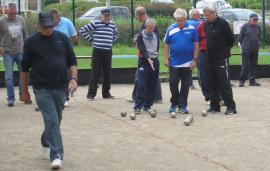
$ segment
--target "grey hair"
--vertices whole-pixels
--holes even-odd
[[[146,10],[143,6],[138,6],[137,8],[136,6],[135,12],[135,16],[143,16],[147,15]]]
[[[148,18],[147,20],[146,18],[145,25],[146,26],[150,24],[156,25],[156,20],[152,18]]]
[[[212,14],[215,13],[216,13],[216,9],[212,6],[206,6],[203,8],[203,12],[206,12],[207,11]]]
[[[17,8],[17,4],[13,2],[9,2],[11,3],[8,3],[8,8]]]
[[[59,11],[57,9],[53,8],[54,9],[50,9],[49,11],[52,15],[57,16],[59,15]]]
[[[173,15],[175,19],[178,18],[183,18],[187,19],[187,13],[185,9],[177,8],[174,13]]]
[[[192,9],[190,12],[190,16],[191,18],[194,14],[198,13],[196,14],[201,14],[198,12],[200,11],[196,9]]]

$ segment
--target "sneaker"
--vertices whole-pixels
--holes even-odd
[[[41,149],[44,159],[50,160],[50,149],[51,148],[47,147],[42,146]]]
[[[134,114],[140,114],[141,113],[141,109],[134,109]]]
[[[262,85],[258,83],[254,80],[255,81],[250,81],[249,86],[260,86]]]
[[[208,105],[210,105],[210,100],[207,101],[206,99],[205,103]]]
[[[127,100],[125,101],[132,102],[130,103],[134,102],[134,99],[131,97],[125,99]]]
[[[169,113],[176,113],[176,106],[174,106],[172,105],[169,110]]]
[[[69,102],[67,101],[65,101],[64,106],[67,107],[69,106]]]
[[[87,98],[88,100],[93,101],[94,100],[94,96],[92,96],[89,94],[88,93]]]
[[[185,107],[181,107],[181,109],[180,107],[178,112],[184,114],[188,114],[189,113],[187,109]]]
[[[192,84],[190,87],[191,90],[195,90],[196,89],[194,85]]]
[[[244,87],[244,83],[246,82],[242,81],[239,81],[239,87]]]
[[[9,107],[13,107],[14,105],[14,101],[8,101],[7,106]]]
[[[51,169],[54,170],[61,169],[62,167],[62,160],[58,158],[56,159],[54,159],[51,164]]]
[[[115,96],[113,96],[110,94],[102,97],[105,99],[115,99]]]
[[[209,113],[215,113],[220,112],[220,109],[214,109],[210,107],[210,108],[206,110],[208,114]]]
[[[234,109],[227,108],[226,112],[225,110],[225,115],[230,115],[237,114],[237,111]]]
[[[143,110],[145,112],[149,112],[151,108],[152,107],[143,107],[142,111]]]

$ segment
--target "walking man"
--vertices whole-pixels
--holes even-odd
[[[90,100],[94,100],[97,92],[99,77],[102,69],[103,73],[102,96],[106,99],[111,99],[115,97],[110,94],[111,79],[111,75],[110,77],[111,72],[112,52],[112,46],[116,41],[119,34],[115,24],[111,20],[111,13],[109,8],[104,8],[106,9],[101,10],[101,20],[95,20],[88,24],[82,27],[79,32],[83,39],[87,41],[92,42],[93,40],[93,44],[92,63],[91,61],[92,68],[90,76],[89,87],[87,97]]]
[[[43,116],[45,127],[41,137],[41,144],[44,153],[49,155],[49,159],[52,161],[51,166],[52,169],[57,169],[61,168],[64,155],[64,151],[60,129],[60,125],[62,118],[62,112],[64,108],[65,95],[65,91],[68,86],[71,92],[73,92],[77,90],[77,62],[70,40],[63,33],[53,30],[54,24],[54,20],[52,15],[51,12],[39,13],[38,18],[39,32],[35,33],[25,41],[23,58],[21,63],[22,69],[21,77],[22,83],[22,94],[21,99],[26,102],[30,101],[30,96],[28,90],[29,70],[36,102]],[[69,69],[71,78],[72,79],[68,80],[67,70]]]
[[[9,3],[8,6],[7,15],[0,18],[0,53],[3,57],[5,69],[5,79],[7,91],[7,105],[10,107],[14,106],[15,97],[14,90],[14,83],[13,68],[15,62],[20,73],[21,69],[21,61],[23,50],[23,43],[27,36],[27,32],[25,24],[24,18],[18,15],[17,14],[17,7],[16,3]],[[21,95],[21,82],[19,82],[19,95]]]
[[[164,40],[164,62],[165,66],[169,67],[169,82],[171,94],[171,100],[170,98],[171,106],[168,113],[176,112],[176,108],[178,107],[179,112],[183,114],[188,114],[187,106],[187,102],[189,90],[190,76],[191,71],[196,67],[198,58],[199,48],[199,38],[196,30],[194,26],[190,25],[186,22],[187,17],[187,13],[185,9],[178,8],[174,13],[174,17],[177,23],[172,24],[167,30]],[[179,93],[179,83],[181,79],[181,88]],[[170,59],[169,56],[169,51],[170,53]]]
[[[207,55],[206,74],[207,84],[209,89],[210,95],[210,107],[208,110],[209,113],[220,112],[220,101],[219,96],[221,91],[222,98],[227,108],[224,114],[229,115],[236,114],[236,107],[235,103],[233,99],[233,95],[228,74],[228,59],[230,56],[230,50],[234,44],[234,36],[227,21],[217,16],[216,11],[214,7],[209,6],[204,8],[203,10],[206,22],[205,23],[205,31],[207,46]]]
[[[250,15],[250,17],[249,22],[243,25],[241,28],[239,36],[239,41],[241,45],[242,51],[242,60],[241,71],[240,76],[239,87],[244,87],[245,81],[247,78],[247,74],[249,74],[249,81],[250,79],[249,85],[252,86],[260,86],[260,84],[255,81],[256,75],[256,69],[258,61],[258,55],[259,47],[260,41],[259,43],[260,33],[260,28],[258,24],[258,15],[254,13]]]

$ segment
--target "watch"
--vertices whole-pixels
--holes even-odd
[[[71,80],[75,80],[78,84],[78,79],[74,77],[72,77]]]

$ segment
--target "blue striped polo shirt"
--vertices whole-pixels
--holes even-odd
[[[191,64],[193,58],[194,48],[194,42],[199,42],[199,37],[197,32],[195,29],[195,27],[186,23],[182,29],[179,28],[178,23],[175,23],[168,27],[166,34],[164,38],[164,43],[170,45],[170,54],[169,65],[173,67],[189,67]]]

